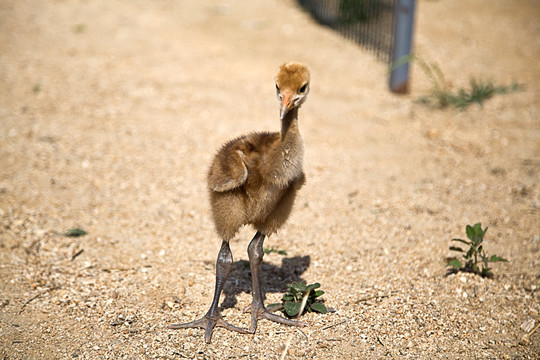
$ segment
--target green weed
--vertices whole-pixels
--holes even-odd
[[[283,295],[281,304],[272,304],[268,307],[277,309],[281,308],[286,316],[291,317],[299,316],[299,314],[303,298],[307,296],[307,300],[302,314],[306,312],[318,312],[324,314],[328,312],[324,304],[317,298],[323,295],[324,291],[315,289],[320,288],[320,283],[315,283],[310,285],[300,282],[296,282],[288,285],[288,292]]]
[[[451,106],[462,110],[475,103],[482,105],[487,100],[498,94],[505,94],[522,90],[523,86],[515,82],[508,85],[496,85],[490,80],[480,80],[474,77],[470,78],[469,88],[460,87],[456,92],[452,91],[451,84],[446,79],[442,71],[436,62],[429,64],[415,55],[410,55],[397,60],[393,65],[391,69],[395,68],[409,62],[415,61],[426,75],[432,84],[432,88],[429,94],[419,97],[417,102],[442,109]]]
[[[470,88],[468,89],[460,88],[456,94],[449,93],[449,103],[459,109],[463,109],[475,103],[482,105],[484,101],[492,97],[497,94],[505,94],[517,91],[521,89],[521,86],[515,82],[508,86],[496,86],[492,81],[484,81],[471,78],[470,83]]]
[[[85,230],[78,228],[74,228],[67,230],[64,234],[65,236],[70,237],[79,237],[87,235],[87,233]]]
[[[274,247],[270,247],[272,248],[264,248],[263,250],[265,254],[278,253],[276,254],[283,255],[287,255],[287,252],[284,250],[280,250]]]
[[[455,238],[451,240],[457,242],[470,246],[467,251],[458,246],[451,246],[450,250],[458,252],[463,254],[464,262],[458,259],[451,260],[447,265],[450,269],[449,272],[454,273],[460,271],[471,272],[479,275],[483,277],[492,277],[493,275],[489,266],[490,263],[499,262],[506,262],[507,260],[496,255],[488,256],[483,247],[483,240],[488,228],[482,229],[481,223],[478,223],[473,226],[469,225],[466,226],[466,233],[469,240]]]

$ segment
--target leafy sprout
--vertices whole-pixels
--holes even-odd
[[[478,223],[473,226],[469,225],[466,226],[466,232],[468,240],[456,238],[451,240],[468,246],[470,247],[466,250],[459,246],[451,246],[450,250],[461,253],[464,260],[456,259],[451,260],[447,265],[451,268],[449,271],[454,272],[462,271],[475,273],[483,277],[492,277],[493,274],[489,265],[490,263],[499,262],[505,262],[508,260],[496,255],[488,256],[484,249],[483,240],[488,228],[482,229],[481,223]]]
[[[291,317],[299,316],[300,309],[302,304],[302,300],[307,294],[307,300],[302,314],[306,312],[316,312],[324,314],[327,313],[327,309],[320,299],[316,299],[324,294],[324,291],[316,289],[320,288],[320,284],[316,283],[308,285],[302,282],[296,282],[288,285],[288,292],[283,295],[281,304],[273,304],[268,307],[281,307],[286,316]]]

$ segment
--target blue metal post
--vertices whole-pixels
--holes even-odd
[[[390,82],[390,87],[393,93],[408,93],[409,71],[409,64],[413,34],[414,17],[415,7],[415,0],[397,0],[394,34],[394,43],[391,67]]]

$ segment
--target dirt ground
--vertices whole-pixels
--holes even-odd
[[[505,85],[517,80],[524,88],[461,111],[432,109],[414,100],[430,91],[431,83],[418,65],[413,63],[410,95],[394,96],[387,89],[387,68],[374,55],[313,22],[292,0],[173,1],[71,0],[42,1],[2,0],[0,8],[0,359],[280,359],[289,340],[287,359],[537,359],[540,355],[540,330],[527,337],[525,324],[540,322],[540,2],[533,0],[418,0],[415,51],[424,61],[437,63],[454,87],[466,86],[472,76]],[[214,262],[220,245],[209,215],[205,177],[210,160],[221,143],[244,132],[280,129],[273,77],[278,65],[291,59],[307,63],[313,72],[311,93],[299,116],[306,147],[305,171],[308,181],[298,197],[291,220],[264,245],[288,252],[268,254],[264,266],[267,303],[278,302],[291,281],[319,282],[331,314],[305,314],[307,327],[297,330],[263,320],[254,336],[216,330],[211,344],[206,346],[202,330],[167,330],[167,324],[192,320],[204,314],[210,303],[214,285]],[[465,225],[480,222],[489,228],[484,249],[509,260],[493,265],[493,279],[462,273],[445,276],[452,238],[465,236]],[[226,321],[248,328],[251,316],[242,312],[251,300],[246,248],[254,230],[245,227],[231,245],[236,260],[222,300]],[[89,233],[79,238],[61,235],[74,227]]]

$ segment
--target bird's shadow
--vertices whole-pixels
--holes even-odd
[[[261,282],[263,295],[268,292],[277,293],[287,292],[287,285],[296,282],[303,282],[301,275],[306,271],[310,264],[310,256],[297,256],[289,258],[283,258],[280,266],[262,262]],[[251,274],[249,262],[245,260],[233,262],[233,266],[223,290],[225,297],[221,305],[222,308],[233,308],[237,303],[237,297],[241,292],[251,293],[252,289]]]

